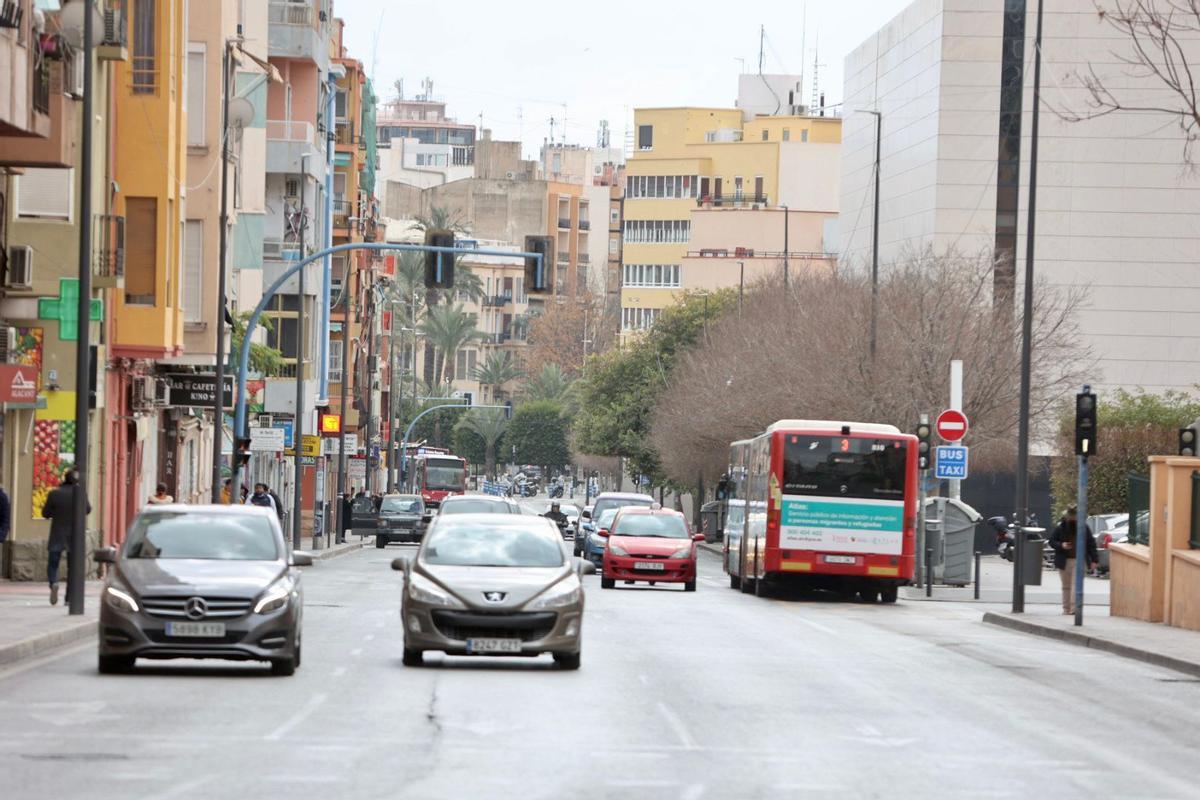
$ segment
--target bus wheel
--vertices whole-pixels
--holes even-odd
[[[874,588],[864,588],[859,590],[859,595],[864,602],[869,603],[875,603],[878,601],[880,593],[878,589]]]
[[[737,590],[741,588],[741,581],[740,577],[733,573],[729,573],[729,578],[730,588]]]
[[[898,586],[892,585],[883,588],[880,593],[881,595],[881,599],[883,603],[892,604],[897,601],[898,593]]]
[[[769,588],[767,585],[765,575],[755,580],[753,590],[756,597],[767,597]]]

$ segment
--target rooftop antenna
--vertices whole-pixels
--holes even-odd
[[[814,51],[814,63],[812,93],[811,107],[810,112],[818,107],[820,101],[819,82],[819,69],[824,65],[820,63],[818,54],[819,48],[819,33],[815,36]]]
[[[804,84],[804,58],[806,46],[806,24],[807,2],[804,2],[802,9],[802,39],[800,57],[800,79],[797,85],[797,105],[802,107],[802,96]]]
[[[763,73],[764,47],[765,41],[765,25],[760,25],[760,43],[758,59],[758,73],[761,77]]]
[[[385,10],[381,10],[374,38],[372,53],[370,77],[373,85],[375,81],[377,61],[378,47],[380,33],[383,27],[383,22]]]

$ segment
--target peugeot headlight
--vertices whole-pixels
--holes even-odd
[[[560,581],[545,591],[530,607],[534,609],[549,609],[565,607],[578,603],[582,596],[582,589],[577,579],[570,577]]]
[[[416,573],[410,573],[407,585],[408,597],[418,602],[451,608],[464,608],[463,604],[452,595],[432,581]]]
[[[620,546],[610,541],[608,544],[608,549],[611,555],[624,557],[628,556],[627,551]]]
[[[690,558],[692,554],[691,546],[689,545],[678,550],[669,557],[672,559],[683,559]]]
[[[133,612],[137,612],[139,608],[138,604],[131,593],[117,587],[110,585],[105,589],[105,599],[109,606],[117,610]]]
[[[265,614],[280,610],[286,606],[294,585],[290,576],[286,575],[270,585],[257,602],[254,608],[254,613]]]

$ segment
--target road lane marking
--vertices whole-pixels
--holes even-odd
[[[691,750],[699,749],[699,746],[691,735],[681,719],[668,707],[662,702],[658,702],[656,706],[660,713],[666,720],[675,732],[684,748]]]
[[[312,696],[307,704],[281,725],[263,738],[268,741],[278,741],[307,718],[326,700],[328,695],[323,692]]]

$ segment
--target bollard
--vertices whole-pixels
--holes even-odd
[[[974,554],[975,580],[974,583],[974,600],[980,600],[980,580],[981,558],[981,551],[976,550]]]
[[[933,547],[927,547],[925,563],[926,567],[925,571],[926,575],[926,597],[932,597],[933,577],[932,563],[933,551]]]

